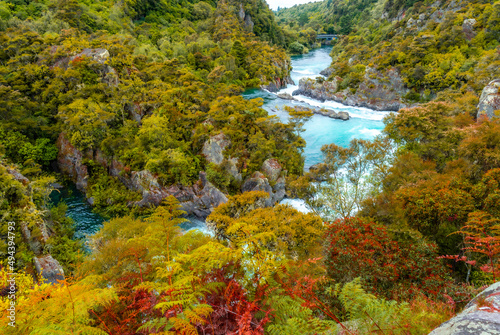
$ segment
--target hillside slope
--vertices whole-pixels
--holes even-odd
[[[169,194],[175,194],[182,201],[193,201],[207,192],[191,189],[196,185],[205,185],[199,173],[206,170],[208,180],[225,193],[239,193],[244,180],[260,169],[266,159],[275,158],[291,173],[301,173],[303,162],[295,142],[299,140],[292,128],[269,118],[258,100],[248,102],[239,96],[243,89],[263,85],[275,90],[289,83],[290,61],[281,47],[283,41],[273,15],[263,0],[179,1],[99,1],[90,3],[72,0],[10,3],[0,2],[0,131],[6,156],[24,169],[35,165],[41,171],[52,171],[57,158],[59,169],[72,179],[98,209],[104,210],[110,216],[127,213],[136,206],[144,207],[158,203]],[[214,136],[223,136],[225,143],[216,150],[223,151],[222,158],[214,161],[204,149]],[[204,206],[205,212],[225,198],[218,190]]]

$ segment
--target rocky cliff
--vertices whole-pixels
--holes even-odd
[[[85,192],[88,185],[88,169],[84,162],[84,158],[91,159],[106,168],[109,175],[115,177],[129,189],[138,192],[142,195],[142,199],[138,202],[129,204],[131,206],[158,206],[164,198],[172,195],[178,199],[183,209],[190,215],[195,215],[199,217],[204,218],[210,214],[212,210],[220,204],[227,201],[227,197],[207,180],[204,172],[201,172],[199,180],[192,186],[173,185],[167,186],[162,186],[157,177],[148,170],[136,171],[132,171],[129,173],[123,173],[125,166],[120,162],[114,159],[106,157],[100,150],[90,151],[83,153],[72,145],[62,132],[58,139],[57,144],[59,149],[58,162],[58,168],[74,182],[79,190]]]
[[[322,101],[330,100],[338,102],[349,106],[364,107],[380,111],[397,111],[402,108],[412,107],[412,104],[405,102],[402,97],[408,92],[397,70],[393,68],[389,69],[386,73],[382,73],[370,67],[366,67],[364,76],[364,80],[360,83],[358,88],[354,91],[348,88],[341,90],[340,85],[343,79],[339,77],[335,77],[330,80],[316,80],[309,78],[304,78],[299,81],[299,89],[293,92],[293,95],[302,95]],[[331,74],[331,71],[323,70],[324,75]]]
[[[164,198],[172,195],[179,201],[183,209],[189,215],[194,215],[201,218],[206,218],[214,208],[228,201],[227,196],[207,180],[205,172],[200,172],[199,179],[191,186],[184,186],[179,184],[169,185],[162,185],[154,174],[147,170],[125,172],[125,166],[115,159],[107,157],[99,150],[82,152],[73,146],[66,137],[64,133],[60,133],[57,143],[59,149],[58,162],[59,169],[74,182],[79,190],[85,192],[88,186],[88,168],[84,163],[84,159],[91,159],[106,168],[109,175],[117,179],[130,190],[138,192],[142,195],[142,199],[128,205],[133,206],[158,206]],[[285,195],[285,179],[279,177],[281,173],[281,165],[274,159],[264,161],[263,170],[268,174],[269,180],[262,174],[258,172],[244,182],[242,188],[243,192],[254,190],[266,190],[270,195],[269,206],[282,200]],[[226,161],[227,172],[237,180],[241,180],[241,175],[236,166],[237,158],[224,158],[223,152],[226,146],[230,145],[230,141],[221,133],[212,137],[205,142],[202,152],[208,161],[218,165]],[[270,183],[275,184],[272,188]]]
[[[282,89],[282,88],[286,88],[288,84],[293,85],[295,84],[291,78],[289,74],[285,74],[287,75],[280,77],[278,76],[273,79],[267,84],[265,84],[261,85],[261,89],[267,90],[267,91],[275,93]],[[288,67],[286,59],[283,64],[279,64],[275,63],[276,66],[281,67],[282,71],[286,71],[288,73]]]

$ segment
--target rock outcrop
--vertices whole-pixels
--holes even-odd
[[[224,158],[223,153],[224,149],[231,143],[222,132],[220,134],[210,137],[210,139],[205,142],[203,147],[202,152],[207,161],[218,165],[221,164]]]
[[[212,212],[214,208],[228,201],[227,197],[207,180],[204,172],[200,172],[200,179],[192,186],[172,185],[168,187],[160,185],[156,177],[146,170],[138,172],[133,172],[130,178],[129,188],[138,191],[142,193],[142,199],[135,204],[139,206],[158,206],[164,198],[173,195],[180,203],[182,209],[190,215],[195,215],[201,218],[206,218]]]
[[[332,100],[350,106],[364,107],[380,111],[397,111],[402,108],[410,107],[413,105],[403,102],[402,97],[409,91],[405,87],[401,77],[396,69],[392,68],[383,73],[367,66],[365,72],[364,79],[354,93],[348,88],[340,91],[339,86],[343,79],[337,76],[330,81],[319,81],[309,78],[302,78],[299,82],[299,89],[294,91],[292,95],[304,95],[320,101]]]
[[[320,70],[320,74],[328,78],[333,72],[334,69],[330,67],[329,67],[325,69],[321,71]]]
[[[206,218],[217,206],[228,201],[227,196],[207,180],[205,172],[201,172],[198,180],[193,186],[185,186],[178,184],[166,186],[161,184],[156,176],[148,170],[124,172],[126,170],[124,165],[115,159],[106,157],[100,150],[90,151],[83,153],[72,145],[62,133],[58,139],[57,144],[59,149],[58,166],[60,170],[74,181],[78,189],[85,192],[88,185],[88,168],[83,164],[84,158],[91,159],[106,168],[109,175],[115,177],[126,187],[141,194],[143,199],[128,205],[133,206],[158,206],[167,197],[172,195],[179,201],[182,208],[189,215],[195,215],[201,218]],[[276,159],[269,159],[264,162],[262,169],[267,176],[259,172],[255,172],[251,177],[246,179],[242,186],[242,191],[264,190],[270,194],[267,205],[271,206],[283,199],[285,195],[285,180],[281,176],[282,167]],[[223,152],[226,147],[231,145],[231,141],[222,133],[211,137],[205,142],[202,151],[208,161],[225,167],[227,173],[231,174],[237,181],[242,181],[242,177],[237,167],[238,158],[225,158]],[[91,198],[88,203],[93,203]]]
[[[463,22],[462,27],[464,34],[468,41],[472,40],[477,34],[474,28],[477,22],[475,19],[465,19]]]
[[[270,197],[265,200],[265,206],[270,207],[279,202],[284,198],[286,194],[285,187],[285,180],[282,176],[276,180],[274,187],[271,186],[268,179],[262,173],[257,171],[258,172],[254,172],[252,176],[246,179],[242,186],[242,192],[257,191],[264,191],[269,193]]]
[[[90,58],[99,64],[101,66],[96,70],[100,73],[102,82],[114,87],[118,86],[119,82],[118,74],[116,70],[112,67],[106,64],[106,63],[110,56],[108,49],[98,48],[94,49],[86,48],[79,53],[73,56],[65,57],[61,58],[54,63],[53,67],[59,67],[65,69],[65,70],[69,68],[73,62],[76,62],[84,57]],[[56,53],[59,47],[55,46],[52,48],[52,52]]]
[[[39,257],[35,257],[34,262],[35,268],[37,272],[45,281],[49,283],[56,284],[60,281],[65,279],[63,269],[57,260],[56,260],[49,254]]]
[[[244,29],[250,32],[253,32],[254,22],[253,22],[250,14],[246,13],[244,9],[243,4],[240,4],[240,9],[238,13],[239,18],[243,21]]]
[[[64,280],[64,272],[59,262],[46,252],[50,250],[49,239],[53,232],[44,217],[34,204],[30,202],[22,209],[27,213],[30,218],[30,223],[23,221],[16,223],[18,224],[24,240],[28,245],[30,250],[35,254],[34,261],[34,265],[39,279],[45,279],[46,282],[57,284],[57,280]],[[26,196],[29,196],[28,186],[31,181],[13,167],[6,167],[6,171],[11,175],[13,179],[23,184],[23,191]]]
[[[433,331],[428,335],[466,335],[489,334],[500,334],[500,305],[500,282],[497,282],[486,289],[471,301],[466,306],[462,312]]]
[[[119,180],[129,189],[138,192],[142,194],[142,199],[135,203],[129,205],[146,206],[157,206],[161,203],[163,199],[171,195],[177,198],[181,205],[188,215],[195,215],[201,218],[208,216],[215,207],[227,201],[227,197],[207,180],[204,172],[201,172],[199,180],[193,186],[172,185],[168,186],[164,186],[159,183],[157,177],[147,170],[137,171],[133,171],[124,175],[125,166],[120,162],[114,159],[107,159],[100,150],[83,153],[72,145],[62,133],[58,139],[57,144],[59,149],[58,162],[59,169],[73,181],[74,181],[78,189],[85,193],[88,183],[88,171],[87,166],[82,163],[84,158],[90,158],[107,169],[108,173]],[[215,160],[223,160],[221,145],[223,141],[223,137],[219,136],[214,141],[214,147],[218,145],[220,150],[216,152],[221,156],[215,155],[210,156]]]
[[[478,111],[477,116],[478,120],[481,117],[486,117],[490,119],[494,117],[500,117],[500,79],[497,79],[490,82],[483,90],[480,97],[479,103],[477,107]],[[496,110],[499,113],[495,113]]]
[[[63,132],[58,137],[57,143],[56,143],[59,150],[57,159],[58,167],[60,171],[69,177],[75,182],[77,189],[83,192],[85,191],[88,185],[87,179],[88,177],[88,173],[87,166],[83,165],[83,153],[71,144]]]
[[[270,81],[270,83],[266,85],[261,85],[261,89],[263,89],[273,93],[275,93],[282,89],[287,87],[287,83],[293,85],[294,83],[292,79],[287,75],[286,77],[282,78],[277,77]]]
[[[282,166],[281,165],[278,161],[277,159],[272,158],[270,159],[265,160],[262,166],[262,171],[266,176],[270,182],[274,182],[278,179],[280,175],[282,170]]]
[[[241,174],[237,168],[238,158],[224,158],[223,151],[232,144],[230,140],[222,133],[211,137],[203,144],[202,153],[208,162],[223,166],[228,174],[241,183],[242,178]]]

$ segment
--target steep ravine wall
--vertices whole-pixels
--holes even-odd
[[[125,166],[115,159],[106,157],[100,150],[88,151],[83,153],[72,145],[62,132],[58,139],[57,144],[59,151],[57,163],[60,171],[74,182],[79,190],[85,193],[88,186],[88,168],[84,163],[84,159],[91,159],[106,168],[109,175],[116,178],[129,189],[141,193],[143,199],[128,205],[145,206],[158,206],[163,199],[171,195],[177,199],[186,213],[204,219],[211,213],[213,209],[228,200],[227,196],[207,180],[205,172],[200,172],[199,179],[191,186],[185,186],[178,184],[166,186],[161,184],[155,175],[148,170],[124,172]],[[271,206],[285,197],[285,179],[279,176],[281,172],[281,165],[276,161],[269,159],[264,162],[262,169],[264,173],[256,172],[242,183],[242,191],[264,190],[270,194],[267,205]],[[205,144],[203,152],[208,161],[217,164],[221,163],[223,159],[222,153],[225,146],[229,143],[223,136],[217,135],[209,139]],[[240,173],[236,170],[227,172],[237,176]],[[269,177],[275,186],[271,187]]]

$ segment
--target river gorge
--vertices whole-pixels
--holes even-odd
[[[249,89],[242,94],[244,98],[249,99],[261,98],[264,102],[262,106],[270,115],[274,115],[286,123],[289,114],[284,110],[285,106],[296,106],[324,108],[338,112],[342,111],[349,113],[350,119],[346,121],[335,119],[320,115],[314,115],[304,126],[305,130],[302,135],[307,144],[304,153],[306,171],[311,166],[322,161],[321,147],[326,144],[334,143],[346,147],[353,138],[371,139],[380,133],[384,126],[382,120],[388,113],[363,108],[346,106],[333,101],[327,101],[323,102],[299,95],[294,96],[295,100],[279,99],[278,94],[286,93],[291,95],[298,87],[299,79],[307,77],[313,78],[320,76],[320,72],[329,66],[332,60],[329,54],[331,47],[324,47],[312,50],[308,54],[292,57],[292,63],[293,69],[290,76],[296,85],[289,85],[275,94],[261,89]],[[85,196],[74,187],[69,187],[55,197],[55,203],[63,199],[68,205],[67,215],[75,221],[77,238],[83,238],[98,231],[102,225],[104,218],[92,211],[92,207],[87,203]],[[189,221],[181,225],[184,230],[197,229],[207,231],[204,222],[195,217],[188,217]],[[284,199],[281,203],[288,203],[300,210],[307,210],[299,199]]]

